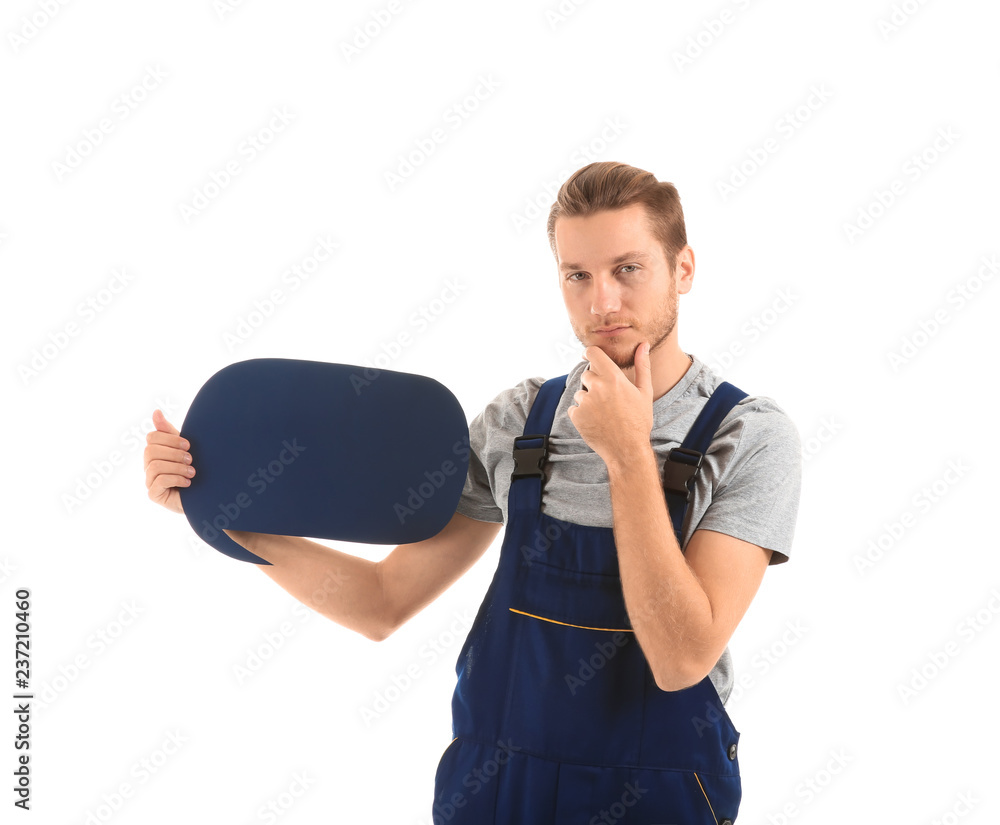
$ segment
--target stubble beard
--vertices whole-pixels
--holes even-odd
[[[645,328],[632,325],[624,332],[623,336],[635,332],[639,336],[634,341],[645,340],[650,343],[650,354],[654,351],[668,338],[675,328],[677,320],[678,297],[675,289],[671,287],[662,306],[663,312],[651,320]],[[623,338],[606,338],[600,343],[592,344],[599,346],[622,371],[634,369],[635,346],[630,343],[625,347]],[[586,334],[574,324],[573,328],[578,341],[586,347]]]

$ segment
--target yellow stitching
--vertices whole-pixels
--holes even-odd
[[[699,778],[696,772],[693,772],[693,774],[700,787],[712,814],[713,820],[717,821],[711,803]]]
[[[541,620],[565,626],[585,629],[615,632],[635,632],[630,628],[602,628],[576,625],[542,617],[512,608],[509,608],[510,611]]]

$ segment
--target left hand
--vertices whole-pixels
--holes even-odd
[[[653,420],[653,395],[651,371],[647,342],[640,342],[635,351],[635,385],[600,347],[589,346],[583,356],[591,363],[582,375],[582,389],[574,394],[575,405],[568,408],[568,416],[587,444],[608,463],[626,461],[635,456],[637,449],[649,446]]]

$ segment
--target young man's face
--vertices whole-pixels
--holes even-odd
[[[623,209],[599,212],[583,217],[559,217],[555,225],[555,240],[560,288],[574,333],[583,346],[598,345],[622,371],[634,367],[634,351],[641,340],[649,341],[651,358],[668,341],[676,348],[677,295],[690,291],[694,268],[693,252],[686,246],[676,260],[677,272],[672,276],[661,244],[649,231],[643,206],[638,204]],[[599,332],[603,327],[625,327],[610,334]]]

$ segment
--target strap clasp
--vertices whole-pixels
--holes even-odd
[[[703,457],[702,453],[692,449],[681,447],[670,449],[664,469],[664,490],[669,493],[683,497],[685,502],[690,502],[691,493],[690,482],[697,473],[701,465]]]
[[[511,476],[511,481],[525,477],[543,477],[542,467],[547,457],[548,435],[546,434],[516,436],[514,440],[513,456],[515,460],[515,466]],[[541,445],[529,446],[524,446],[519,442],[541,439]]]

